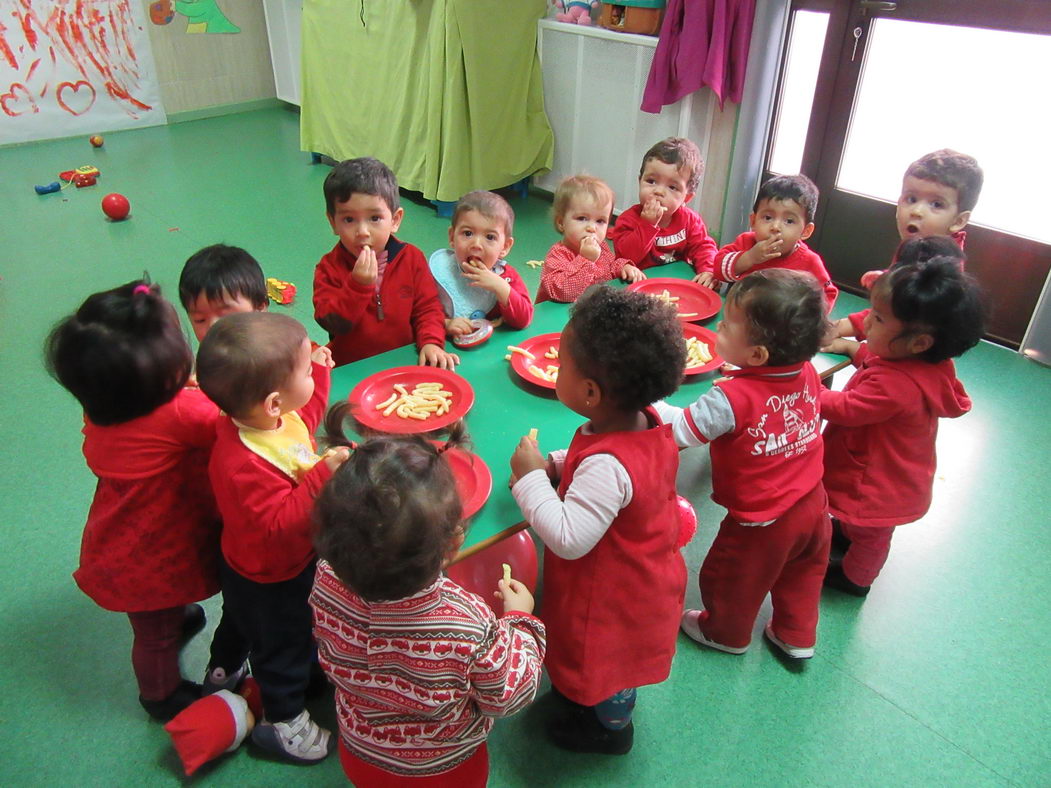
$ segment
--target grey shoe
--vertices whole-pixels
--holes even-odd
[[[202,686],[202,695],[209,695],[225,689],[233,693],[248,673],[248,665],[246,661],[239,669],[229,674],[220,666],[207,671]]]
[[[265,721],[258,723],[251,734],[252,741],[261,748],[290,761],[303,764],[312,764],[322,761],[330,752],[330,732],[319,726],[311,719],[308,711],[304,710],[292,720],[272,723]]]

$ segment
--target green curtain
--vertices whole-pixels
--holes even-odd
[[[471,189],[497,189],[552,166],[553,135],[543,108],[542,79],[536,52],[537,21],[545,14],[546,0],[306,0],[303,7],[301,149],[341,159],[370,155],[385,161],[396,174],[402,187],[421,192],[429,199],[454,201]]]

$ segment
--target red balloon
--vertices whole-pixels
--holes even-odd
[[[697,529],[697,520],[696,513],[690,501],[681,495],[677,497],[677,508],[679,516],[679,536],[677,545],[680,549],[690,542],[695,534]]]
[[[503,576],[502,563],[510,564],[512,578],[524,584],[531,592],[535,591],[538,567],[536,547],[527,530],[522,530],[446,568],[445,574],[467,590],[479,595],[494,611],[498,617],[503,613],[502,603],[493,595],[498,587],[498,582]]]
[[[101,206],[104,213],[111,219],[115,221],[119,221],[125,219],[128,215],[130,211],[130,203],[126,197],[117,193],[112,193],[107,195],[102,199]]]

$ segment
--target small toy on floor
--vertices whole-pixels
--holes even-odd
[[[105,196],[101,202],[102,211],[113,221],[119,221],[123,220],[129,215],[130,209],[130,203],[126,197],[118,193],[112,193]]]
[[[262,703],[258,687],[253,678],[249,677],[244,679],[237,693],[227,690],[222,690],[202,698],[189,706],[164,726],[170,736],[182,763],[186,776],[191,776],[204,764],[226,753],[235,751],[252,730],[256,720],[263,717]]]
[[[269,277],[266,281],[267,294],[270,299],[281,305],[291,305],[294,301],[296,293],[296,286],[289,282],[283,281],[273,277]]]
[[[104,138],[100,135],[94,135],[89,138],[89,143],[95,148],[99,148],[103,147],[104,143]]]

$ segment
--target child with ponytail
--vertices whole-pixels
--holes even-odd
[[[483,600],[441,573],[463,542],[465,525],[453,475],[443,453],[465,439],[460,421],[445,443],[437,445],[418,436],[376,436],[359,445],[323,489],[315,506],[317,570],[311,598],[320,664],[335,687],[342,765],[353,784],[375,786],[485,786],[488,775],[486,740],[495,718],[513,714],[532,701],[539,683],[545,648],[545,626],[531,615],[534,600],[526,587],[516,580],[493,579],[505,613],[498,619]],[[335,442],[348,443],[342,433],[348,405],[342,402],[331,408],[325,426]]]
[[[219,409],[198,389],[185,387],[194,362],[174,309],[156,286],[140,279],[92,296],[53,329],[45,345],[46,366],[51,375],[77,398],[84,410],[84,455],[98,482],[83,535],[79,567],[73,576],[79,587],[102,608],[128,614],[133,633],[132,666],[138,684],[140,705],[154,718],[168,720],[200,696],[201,686],[181,678],[178,653],[186,640],[204,626],[204,610],[194,603],[219,591],[217,568],[220,525],[206,470]]]

